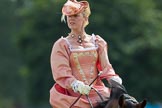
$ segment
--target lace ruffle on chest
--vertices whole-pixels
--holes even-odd
[[[84,51],[97,50],[98,48],[98,46],[95,41],[96,38],[94,34],[92,34],[91,38],[91,42],[88,42],[94,45],[93,46],[87,47],[83,48],[85,47],[79,48],[73,48],[72,44],[69,42],[67,38],[63,38],[67,43],[69,47],[69,49],[71,52],[76,51]],[[79,44],[78,46],[80,46]]]

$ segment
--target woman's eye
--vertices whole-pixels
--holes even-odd
[[[74,15],[74,17],[78,17],[78,15]]]

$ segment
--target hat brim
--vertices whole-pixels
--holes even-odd
[[[88,7],[89,3],[86,1],[78,1],[80,2],[74,1],[73,4],[75,5],[79,5],[81,6],[77,8],[72,5],[64,5],[62,9],[62,13],[67,16],[74,15],[80,13],[86,8]]]

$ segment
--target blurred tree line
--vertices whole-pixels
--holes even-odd
[[[7,108],[22,108],[22,105],[37,108],[50,108],[49,101],[49,91],[54,83],[50,66],[50,55],[53,44],[56,40],[62,36],[66,36],[68,32],[70,32],[66,24],[60,22],[61,14],[61,9],[66,0],[1,0],[0,3],[0,50],[0,60],[1,58],[0,67],[0,107]],[[96,0],[92,1],[89,0],[91,8],[92,14],[90,17],[90,23],[86,29],[89,34],[95,33],[100,35],[108,42],[109,48],[109,58],[117,74],[118,74],[122,77],[124,85],[128,91],[129,94],[140,100],[145,98],[150,102],[162,102],[162,94],[160,93],[162,88],[161,72],[162,66],[161,67],[162,55],[162,35],[161,37],[162,29],[162,0]]]

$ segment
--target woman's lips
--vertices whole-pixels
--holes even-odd
[[[74,25],[75,23],[74,22],[70,22],[70,25]]]

